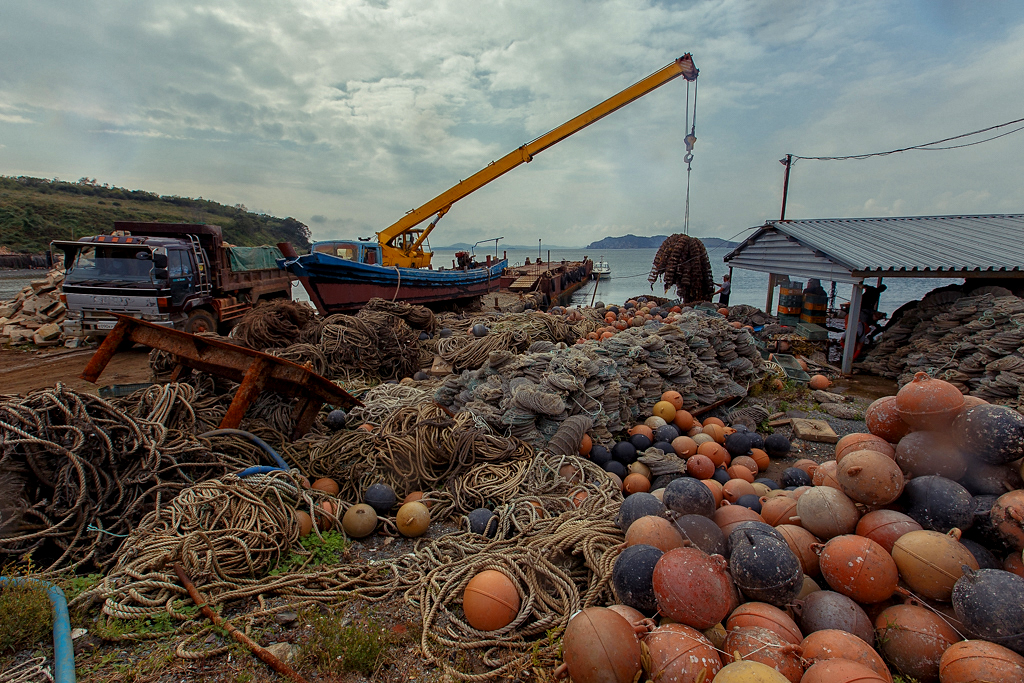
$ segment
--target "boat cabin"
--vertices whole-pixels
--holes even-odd
[[[312,247],[313,252],[332,256],[349,261],[370,265],[380,265],[382,261],[382,251],[380,245],[376,243],[367,242],[330,240],[315,242]]]

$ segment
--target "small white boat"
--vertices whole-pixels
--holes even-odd
[[[609,278],[611,274],[610,264],[603,259],[602,255],[592,268],[592,275],[593,279],[598,280],[602,278]]]

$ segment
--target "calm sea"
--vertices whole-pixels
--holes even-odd
[[[653,291],[647,280],[657,249],[608,250],[564,249],[551,249],[550,260],[582,260],[585,255],[595,261],[603,256],[612,268],[612,277],[597,284],[596,300],[609,304],[620,304],[630,298],[645,294],[674,297],[674,292],[667,296],[661,283],[655,283]],[[880,309],[889,314],[908,301],[921,299],[929,290],[961,280],[947,279],[918,279],[902,278],[885,281],[889,288],[881,297]],[[730,303],[752,305],[763,309],[766,302],[767,274],[736,269],[733,274],[734,278]],[[45,270],[0,270],[0,301],[12,298],[32,280],[45,278]],[[716,282],[721,282],[721,276],[728,271],[722,260],[729,248],[717,248],[709,251]],[[512,249],[506,250],[511,265],[522,264],[526,258],[537,259],[537,250]],[[588,283],[573,295],[573,304],[588,304],[595,299],[594,284]],[[434,267],[451,266],[455,250],[436,250],[432,259]],[[838,284],[837,289],[837,303],[848,301],[851,289],[850,285]],[[301,286],[293,288],[293,297],[297,300],[308,300],[308,296]],[[476,252],[481,261],[488,251],[479,247]],[[544,259],[548,259],[548,249],[541,252]],[[822,282],[827,291],[830,283]]]
[[[570,260],[582,260],[585,255],[595,262],[603,256],[612,268],[611,280],[602,280],[597,284],[596,300],[609,304],[620,304],[630,298],[645,294],[674,298],[675,292],[666,295],[660,282],[654,284],[653,292],[647,278],[658,249],[593,250],[579,249],[551,249],[551,261]],[[935,288],[963,281],[952,279],[918,279],[902,278],[884,281],[888,288],[882,295],[879,308],[882,312],[891,313],[908,301],[921,299],[925,294]],[[763,309],[766,302],[768,274],[736,269],[733,273],[733,280],[730,304],[747,304]],[[721,247],[709,250],[715,281],[720,283],[722,275],[729,272],[722,259],[731,249]],[[537,260],[537,250],[506,250],[510,264],[523,264],[527,258]],[[573,295],[573,304],[589,304],[594,298],[594,284],[587,284]],[[443,265],[449,267],[454,257],[454,250],[436,250],[432,261],[435,267]],[[839,283],[837,287],[837,304],[848,301],[852,285]],[[489,251],[478,247],[476,252],[479,259]],[[828,292],[830,287],[829,282],[821,282]],[[548,256],[545,248],[541,257],[546,260]],[[774,303],[778,304],[778,290]]]

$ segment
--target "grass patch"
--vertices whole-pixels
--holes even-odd
[[[322,538],[312,533],[300,540],[301,545],[308,554],[301,554],[293,551],[282,561],[278,567],[270,572],[272,576],[291,571],[297,570],[305,566],[314,567],[333,564],[338,562],[352,544],[343,534],[336,531],[329,531],[322,534]]]
[[[52,632],[52,607],[45,587],[29,583],[13,585],[6,581],[0,588],[0,646],[0,653],[14,652],[34,646],[48,639]]]
[[[342,618],[340,614],[330,613],[313,617],[310,622],[313,632],[310,638],[302,647],[300,654],[301,661],[312,666],[322,673],[336,672],[339,666],[345,671],[359,672],[368,677],[376,672],[390,643],[388,635],[378,622],[371,620],[359,620],[347,626],[341,626]]]

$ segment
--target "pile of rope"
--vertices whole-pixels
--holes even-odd
[[[689,410],[746,395],[746,386],[764,372],[764,364],[749,332],[735,329],[722,319],[694,311],[686,313],[678,324],[629,329],[601,342],[515,355],[508,350],[493,350],[479,368],[447,377],[435,393],[435,399],[454,413],[471,412],[497,433],[511,433],[538,448],[545,447],[568,416],[580,415],[594,420],[594,434],[600,442],[610,442],[613,434],[647,416],[664,391],[680,391]]]
[[[248,348],[258,350],[287,347],[295,342],[300,336],[302,332],[314,319],[316,311],[306,302],[293,301],[286,299],[276,299],[262,302],[241,317],[230,333],[230,337]]]
[[[27,396],[0,399],[0,481],[4,486],[0,532],[0,556],[13,559],[32,553],[34,561],[46,572],[89,564],[102,568],[109,566],[124,537],[148,511],[163,506],[182,489],[206,478],[218,476],[239,465],[226,455],[215,453],[191,434],[196,418],[193,386],[178,384],[148,388],[130,413],[94,396],[75,392],[59,382],[54,388],[35,391]]]
[[[675,285],[678,297],[689,303],[710,300],[714,291],[711,265],[705,246],[700,239],[681,234],[675,234],[668,237],[661,245],[654,259],[652,269],[648,278],[653,290],[653,284],[662,278],[665,292]]]
[[[760,327],[766,325],[777,324],[777,319],[769,314],[754,306],[739,304],[728,307],[728,312],[727,319],[731,322],[737,322],[754,327]]]
[[[375,296],[361,310],[382,312],[397,316],[406,321],[412,328],[429,332],[433,332],[436,326],[435,314],[428,308],[423,306],[410,304],[404,301],[398,302],[389,301]]]
[[[915,306],[906,307],[883,332],[878,343],[856,367],[872,373],[896,379],[902,385],[910,381],[916,372],[921,371],[953,383],[961,392],[981,398],[989,402],[1024,410],[1024,298],[1006,294],[1004,288],[983,288],[965,295],[961,292],[945,289],[931,293]]]

